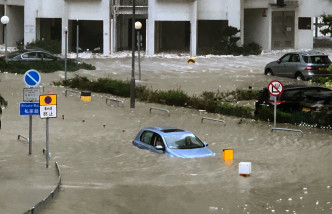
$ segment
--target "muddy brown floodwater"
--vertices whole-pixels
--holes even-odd
[[[45,93],[52,91],[57,94],[57,118],[49,119],[51,160],[47,170],[42,150],[45,146],[45,121],[37,116],[33,116],[33,154],[28,156],[28,143],[16,140],[18,134],[28,136],[28,116],[19,116],[19,104],[22,100],[24,84],[22,75],[0,73],[1,94],[9,103],[2,116],[2,128],[0,132],[0,213],[22,213],[44,198],[55,186],[57,181],[54,162],[58,162],[62,176],[61,190],[56,198],[40,213],[55,214],[97,213],[96,214],[121,213],[186,213],[190,214],[213,213],[308,213],[332,213],[332,131],[301,127],[296,127],[289,124],[278,124],[278,127],[301,129],[305,135],[289,132],[271,132],[272,123],[224,116],[227,125],[213,121],[201,121],[202,116],[216,118],[218,115],[206,113],[191,109],[140,102],[136,100],[136,108],[129,108],[130,99],[124,99],[124,107],[106,105],[106,99],[109,95],[93,93],[91,102],[82,102],[77,94],[71,94],[65,98],[65,88],[52,86],[52,81],[63,79],[63,72],[41,75]],[[266,63],[279,57],[282,53],[272,53],[260,56],[238,57],[198,57],[195,65],[188,66],[184,58],[142,58],[142,80],[136,84],[145,84],[155,89],[170,89],[179,88],[190,94],[199,94],[203,91],[230,90],[252,86],[255,90],[266,86],[271,80],[277,79],[285,83],[298,84],[295,80],[264,76],[261,71]],[[208,142],[210,149],[216,153],[215,157],[191,159],[172,158],[142,150],[132,146],[132,141],[140,129],[147,126],[174,126],[192,131],[204,141]],[[81,70],[74,73],[68,73],[70,77],[77,74],[95,78],[107,76],[118,79],[130,79],[131,58],[108,58],[106,59],[85,59],[97,67],[96,71]],[[252,176],[244,177],[238,175],[238,166],[239,162],[252,162]],[[222,149],[234,149],[234,161],[226,164],[222,159]],[[170,116],[163,112],[155,111],[149,112],[150,107],[168,108]],[[254,101],[248,101],[249,106]]]

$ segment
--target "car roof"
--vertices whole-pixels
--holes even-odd
[[[331,89],[319,86],[315,86],[301,85],[285,85],[284,88],[284,90],[288,90],[299,89],[309,89],[307,88],[314,89],[320,89],[327,90],[331,90]]]
[[[295,52],[290,52],[286,54],[299,54],[309,56],[315,56],[319,55],[320,56],[324,55],[324,56],[328,54],[326,54],[321,52],[315,51],[293,51]]]
[[[164,135],[170,133],[186,133],[184,132],[188,133],[192,133],[191,132],[181,129],[174,127],[147,127],[143,129],[146,130],[150,130],[162,135]]]

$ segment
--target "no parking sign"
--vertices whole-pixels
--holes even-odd
[[[277,97],[275,96],[279,96],[281,93],[282,95],[283,89],[284,88],[282,83],[280,81],[274,80],[275,81],[271,81],[268,86],[268,90],[271,95]]]
[[[41,77],[38,71],[31,69],[27,71],[24,75],[24,82],[25,82],[27,86],[32,87],[38,86],[40,82],[41,78]]]

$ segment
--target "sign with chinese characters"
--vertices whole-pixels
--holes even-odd
[[[57,95],[55,94],[51,94],[49,95],[40,95],[39,99],[40,111],[40,116],[42,119],[45,118],[56,118],[57,116]]]
[[[20,115],[40,115],[39,110],[40,110],[39,107],[40,109],[39,103],[29,102],[24,102],[20,103]]]

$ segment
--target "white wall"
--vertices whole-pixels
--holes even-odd
[[[252,42],[254,42],[262,46],[262,49],[267,50],[269,47],[269,41],[270,43],[268,30],[269,28],[269,18],[267,8],[265,12],[266,12],[267,17],[262,17],[263,9],[257,8],[259,9],[246,9],[244,18],[245,20],[245,24],[244,28],[245,32],[245,43]]]
[[[217,0],[219,1],[213,0],[206,0],[202,1],[198,1],[198,20],[225,20],[227,19],[228,1],[229,0]]]
[[[154,19],[160,21],[189,21],[191,12],[190,10],[191,8],[191,4],[194,2],[191,0],[184,1],[178,0],[180,1],[156,1],[155,4],[155,10],[153,11],[154,15]]]
[[[302,17],[317,17],[325,13],[326,14],[332,14],[332,1],[330,0],[299,0],[299,6],[300,4],[299,12],[299,16]]]
[[[23,29],[24,18],[23,20],[24,9],[23,6],[11,6],[7,8],[7,15],[10,19],[10,21],[7,25],[7,36],[8,34],[7,43],[8,47],[17,47],[16,42],[23,40],[24,36]]]

